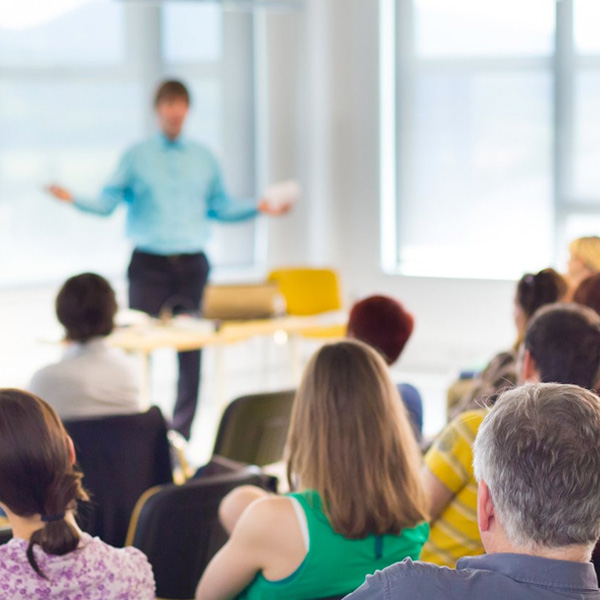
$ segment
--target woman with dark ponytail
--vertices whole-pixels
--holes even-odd
[[[485,405],[491,406],[502,391],[515,385],[517,381],[516,365],[518,349],[526,332],[528,323],[538,309],[545,305],[564,300],[568,291],[568,286],[566,280],[552,268],[547,268],[535,273],[527,273],[518,281],[514,301],[514,320],[517,333],[517,338],[512,348],[496,355],[487,366],[473,381],[473,387],[454,405],[449,407],[448,413],[450,420],[466,411],[478,409]]]
[[[54,410],[40,398],[26,392],[14,389],[0,389],[0,507],[5,511],[13,531],[13,540],[0,547],[0,594],[2,598],[50,598],[58,600],[140,600],[153,599],[155,587],[151,567],[141,552],[134,548],[116,549],[80,531],[73,514],[77,500],[86,500],[87,496],[81,485],[81,474],[74,469],[75,454],[72,442]]]

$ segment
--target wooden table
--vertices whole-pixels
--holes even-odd
[[[228,345],[241,342],[253,338],[282,334],[289,337],[292,343],[292,366],[295,379],[299,379],[302,367],[297,345],[297,339],[303,336],[314,338],[329,338],[342,337],[345,327],[344,319],[339,317],[337,323],[319,316],[288,316],[259,320],[222,322],[216,330],[217,323],[212,324],[207,320],[200,321],[188,320],[188,326],[178,325],[186,322],[180,319],[177,325],[172,323],[163,323],[153,319],[146,324],[120,328],[108,337],[109,343],[142,357],[143,372],[144,398],[149,399],[150,383],[150,354],[160,348],[171,348],[178,352],[196,350],[211,347],[216,348],[217,392],[219,404],[224,407],[226,400],[223,348]]]

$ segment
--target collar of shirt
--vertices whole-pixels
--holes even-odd
[[[70,343],[65,350],[64,355],[65,358],[72,358],[81,354],[96,351],[101,351],[108,347],[107,343],[103,337],[95,337],[85,342],[78,342]]]
[[[520,554],[499,553],[472,557],[465,557],[458,560],[456,570],[470,569],[494,571],[520,582],[574,590],[583,590],[598,591],[598,581],[592,563],[586,563],[556,560],[535,556]]]
[[[173,149],[180,150],[184,150],[186,146],[186,140],[184,136],[180,135],[174,139],[168,138],[163,132],[157,133],[157,138],[161,147],[168,150]]]

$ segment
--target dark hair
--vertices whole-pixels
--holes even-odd
[[[531,318],[538,308],[546,304],[554,303],[560,301],[565,295],[568,289],[567,283],[563,277],[552,268],[546,268],[535,274],[526,274],[518,281],[516,298],[518,303],[523,310],[527,318]]]
[[[541,308],[529,323],[524,341],[525,349],[529,351],[536,364],[542,382],[549,383],[574,384],[592,390],[597,379],[600,362],[600,316],[589,308],[573,304],[555,304]]]
[[[583,280],[576,289],[573,298],[574,302],[588,307],[592,309],[597,313],[600,314],[600,273],[589,277]]]
[[[114,327],[114,317],[117,311],[117,305],[114,291],[106,279],[96,274],[90,273],[85,273],[68,279],[63,285],[56,298],[56,312],[58,319],[66,331],[67,339],[73,341],[84,342],[94,337],[110,335]]]
[[[363,342],[374,348],[381,353],[388,365],[393,364],[398,358],[411,335],[414,327],[414,318],[403,306],[400,302],[390,297],[374,295],[356,303],[351,310],[347,328],[348,336]]]
[[[23,518],[38,515],[56,518],[31,535],[27,552],[29,563],[38,575],[45,577],[36,562],[33,552],[34,545],[38,544],[47,554],[63,555],[75,550],[79,542],[79,533],[66,519],[57,517],[74,508],[77,500],[87,500],[87,495],[81,485],[81,475],[72,466],[68,436],[60,420],[53,409],[44,401],[30,393],[15,389],[0,389],[0,500],[11,512]]]
[[[182,98],[189,106],[190,102],[190,94],[187,87],[179,80],[164,80],[158,87],[155,93],[154,102],[154,106],[157,107],[161,102],[172,100],[176,98]]]

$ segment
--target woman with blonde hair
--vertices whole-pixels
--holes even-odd
[[[584,280],[600,271],[600,237],[596,236],[587,236],[578,238],[572,241],[569,246],[569,258],[566,278],[569,284],[570,294],[572,296],[577,288]]]
[[[309,362],[295,399],[288,439],[288,479],[293,493],[278,498],[251,487],[238,488],[223,500],[220,511],[222,522],[232,536],[208,566],[198,586],[196,598],[201,600],[250,599],[258,598],[303,600],[349,593],[369,574],[407,557],[417,559],[428,534],[426,499],[419,476],[420,454],[403,405],[397,401],[397,391],[389,376],[383,359],[372,349],[360,342],[347,341],[322,347]]]

